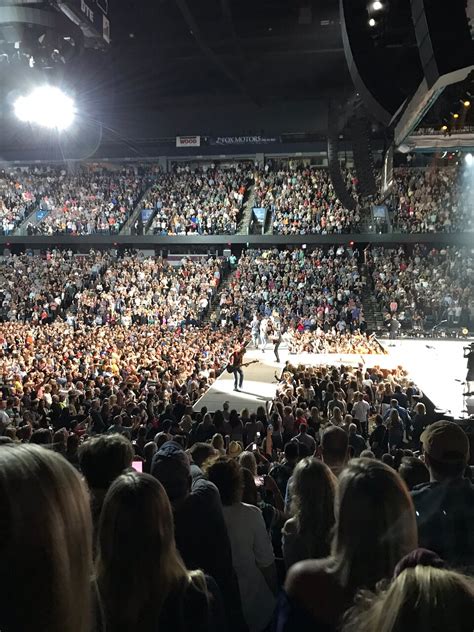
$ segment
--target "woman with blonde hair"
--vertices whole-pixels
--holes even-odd
[[[336,503],[336,521],[330,557],[320,560],[309,560],[298,563],[290,569],[285,585],[286,595],[277,613],[279,631],[297,629],[301,632],[318,629],[332,632],[337,629],[344,611],[351,606],[355,595],[359,589],[374,589],[380,580],[392,577],[395,568],[400,559],[417,547],[417,528],[413,502],[404,482],[393,469],[373,459],[353,459],[339,475]]]
[[[59,454],[36,445],[7,445],[0,448],[0,629],[4,632],[90,632],[91,620],[92,529],[88,496],[85,486],[76,470]]]
[[[471,632],[474,628],[474,580],[457,572],[431,566],[418,565],[413,568],[407,568],[398,575],[387,588],[373,594],[362,594],[353,608],[346,614],[343,632],[405,632],[411,630],[423,632]]]
[[[312,558],[316,559],[326,557],[330,551],[330,541],[335,520],[334,513],[335,479],[327,465],[312,457],[307,457],[298,463],[295,468],[291,480],[291,512],[293,517],[286,521],[282,531],[282,545],[285,564],[287,569],[298,561]]]
[[[176,548],[172,511],[167,495],[163,487],[154,477],[131,470],[117,478],[110,488],[105,499],[99,524],[96,569],[98,600],[98,622],[97,629],[106,632],[186,632],[197,629],[201,632],[205,632],[224,622],[215,619],[222,619],[220,603],[212,593],[216,590],[215,583],[200,571],[188,572]]]

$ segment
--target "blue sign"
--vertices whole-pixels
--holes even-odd
[[[153,209],[142,209],[141,213],[142,221],[145,225],[149,221],[153,213]]]
[[[49,211],[47,210],[37,210],[36,213],[36,218],[37,222],[39,222],[41,221],[48,215]]]

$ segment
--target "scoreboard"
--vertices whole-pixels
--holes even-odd
[[[85,45],[90,47],[99,48],[107,47],[110,43],[110,23],[108,15],[109,11],[109,4],[108,0],[57,0],[57,6],[68,18],[81,28],[84,35]]]

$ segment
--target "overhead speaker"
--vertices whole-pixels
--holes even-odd
[[[364,197],[368,197],[376,195],[377,191],[376,181],[374,171],[374,162],[370,137],[370,130],[369,121],[364,117],[357,117],[351,122],[352,140],[352,144],[355,168],[359,185],[359,191]]]
[[[446,83],[452,83],[462,80],[474,67],[474,43],[471,37],[470,27],[466,7],[466,0],[452,0],[448,3],[437,0],[411,0],[411,9],[420,59],[425,77],[429,89],[443,77],[451,79]]]
[[[337,197],[344,207],[350,210],[356,210],[357,202],[352,196],[347,189],[342,173],[338,155],[339,143],[338,130],[334,120],[334,109],[330,108],[329,115],[328,135],[327,140],[328,168],[332,184]]]

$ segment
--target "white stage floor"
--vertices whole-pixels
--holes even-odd
[[[464,403],[463,398],[464,384],[467,371],[466,361],[463,357],[463,347],[468,343],[464,341],[424,340],[404,340],[384,341],[383,346],[389,352],[385,354],[360,355],[352,354],[314,354],[310,353],[290,354],[285,346],[281,346],[279,352],[281,362],[277,365],[270,344],[264,354],[258,349],[249,348],[245,356],[245,361],[257,359],[259,363],[244,369],[245,380],[242,392],[233,392],[233,376],[225,372],[220,376],[209,390],[193,407],[196,411],[205,405],[211,411],[222,407],[223,401],[229,401],[230,407],[239,410],[246,407],[252,412],[275,396],[277,384],[273,374],[281,372],[287,360],[294,365],[302,364],[314,366],[330,364],[335,365],[343,364],[354,365],[361,363],[368,366],[378,365],[383,368],[394,368],[400,365],[407,371],[410,377],[434,404],[438,408],[449,412],[456,417],[467,416],[463,413]]]

